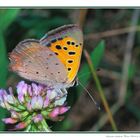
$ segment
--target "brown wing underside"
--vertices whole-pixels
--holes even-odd
[[[39,82],[39,83],[52,85],[58,83],[62,83],[66,81],[67,79],[67,73],[64,66],[59,60],[56,56],[55,53],[46,47],[42,46],[37,42],[32,40],[27,40],[25,41],[20,43],[17,46],[10,55],[10,61],[11,59],[10,68],[15,72],[16,72],[22,77],[29,80]]]

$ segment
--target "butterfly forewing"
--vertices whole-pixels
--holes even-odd
[[[67,75],[68,80],[67,81],[66,83],[71,83],[75,78],[77,74],[79,68],[81,56],[83,44],[83,36],[82,32],[77,25],[66,25],[56,29],[49,32],[40,40],[40,44],[41,44],[44,46],[46,46],[55,53],[58,59],[63,63],[68,74]]]

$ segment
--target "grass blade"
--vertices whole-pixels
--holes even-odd
[[[8,27],[14,20],[17,16],[18,12],[19,14],[19,9],[2,9],[4,10],[0,10],[0,25],[1,31],[5,31]]]
[[[90,69],[92,73],[93,78],[95,81],[96,86],[99,92],[99,94],[103,103],[105,109],[108,114],[108,117],[111,124],[113,130],[116,131],[117,129],[116,125],[111,112],[107,101],[105,97],[105,95],[99,80],[97,74],[96,75],[96,70],[92,62],[92,60],[91,60],[89,55],[85,49],[84,53],[90,68]]]
[[[91,60],[95,67],[96,68],[97,68],[103,56],[105,48],[105,44],[104,41],[101,41],[90,55],[91,56]],[[91,76],[91,72],[89,67],[87,63],[85,63],[79,73],[78,76],[79,81],[81,82],[83,86],[87,86],[85,85],[89,83],[88,82]],[[78,93],[78,95],[80,95],[79,93],[82,93],[83,89],[81,86],[79,86],[77,87]]]

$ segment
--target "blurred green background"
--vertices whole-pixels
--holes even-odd
[[[14,87],[19,80],[20,82],[20,77],[8,70],[8,54],[22,40],[30,38],[40,39],[47,31],[66,24],[76,23],[80,25],[83,30],[84,36],[84,47],[90,55],[92,62],[96,69],[100,69],[97,73],[105,96],[113,115],[113,117],[118,131],[140,131],[140,66],[140,23],[139,10],[133,9],[39,9],[0,9],[0,88],[7,88],[10,86]],[[92,77],[90,69],[88,65],[87,59],[83,53],[80,69],[78,74],[79,80],[88,90],[95,99],[100,103],[101,108],[100,112],[96,107],[81,85],[69,89],[68,103],[71,107],[70,111],[66,115],[65,119],[61,122],[50,123],[52,130],[59,131],[112,131],[113,129],[109,121],[100,96],[97,89],[96,83]],[[2,131],[8,130],[9,126],[5,126],[1,120],[1,118],[9,116],[8,112],[0,107],[0,129]]]

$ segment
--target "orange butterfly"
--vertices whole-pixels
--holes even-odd
[[[15,72],[22,77],[31,81],[34,81],[48,86],[49,87],[55,88],[57,90],[62,90],[66,91],[65,89],[70,87],[73,86],[79,68],[81,57],[83,45],[83,35],[81,29],[76,25],[65,25],[61,27],[60,27],[49,32],[40,40],[28,39],[21,42],[17,45],[15,49],[11,52],[10,57],[10,62],[11,60],[10,66],[11,70]]]

